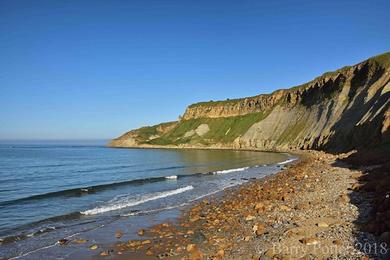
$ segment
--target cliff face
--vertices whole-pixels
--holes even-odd
[[[343,68],[334,72],[327,73],[303,85],[284,90],[279,90],[269,94],[239,99],[213,102],[203,102],[191,105],[186,110],[180,121],[162,124],[157,126],[146,127],[131,131],[112,141],[109,145],[115,147],[199,147],[274,150],[305,149],[318,149],[330,151],[344,151],[381,144],[389,141],[390,101],[390,53],[385,53],[353,66]]]

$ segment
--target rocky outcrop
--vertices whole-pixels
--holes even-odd
[[[210,102],[193,104],[187,108],[182,118],[184,120],[195,118],[201,118],[206,117],[211,118],[226,117],[243,115],[251,113],[260,112],[270,109],[276,105],[285,95],[287,91],[285,90],[278,90],[271,94],[267,94],[241,99],[230,100],[219,102]]]
[[[346,151],[374,145],[389,141],[390,113],[390,53],[385,53],[358,64],[325,74],[305,84],[289,89],[279,90],[269,94],[239,99],[212,102],[201,102],[189,106],[179,122],[170,123],[162,129],[161,125],[155,127],[143,128],[129,132],[113,141],[110,145],[114,146],[135,147],[167,146],[172,147],[217,147],[243,149],[276,150],[303,149],[319,149],[329,151]],[[208,130],[201,135],[195,133],[200,125],[207,125]]]

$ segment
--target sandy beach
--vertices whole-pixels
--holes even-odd
[[[368,224],[375,227],[370,214],[374,206],[375,193],[362,189],[361,178],[367,176],[373,167],[361,167],[353,169],[351,165],[344,162],[349,154],[333,155],[315,151],[299,152],[300,160],[278,173],[260,180],[255,180],[235,188],[224,191],[222,195],[208,197],[187,209],[176,222],[160,224],[148,229],[138,230],[138,240],[120,241],[121,231],[115,234],[119,241],[110,246],[95,249],[97,257],[112,257],[122,259],[213,259],[363,259],[374,258],[385,259],[388,250],[386,233],[379,238],[365,231]]]

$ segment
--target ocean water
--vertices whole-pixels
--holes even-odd
[[[0,258],[19,256],[23,258],[39,258],[36,252],[55,246],[58,239],[70,237],[111,225],[115,225],[115,221],[126,219],[127,223],[138,222],[148,216],[187,205],[192,202],[236,185],[277,172],[284,164],[294,159],[286,154],[243,151],[212,150],[171,150],[149,149],[117,149],[105,147],[103,143],[70,142],[22,143],[0,143]]]

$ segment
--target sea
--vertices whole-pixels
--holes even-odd
[[[222,150],[130,149],[108,148],[104,140],[91,141],[0,141],[0,259],[53,259],[70,258],[74,252],[81,249],[75,246],[63,247],[57,242],[61,239],[71,240],[76,237],[87,238],[90,243],[110,243],[109,237],[119,229],[126,232],[125,239],[132,237],[140,227],[146,227],[177,216],[182,208],[204,198],[252,180],[261,178],[279,171],[287,164],[297,159],[293,156],[285,153]]]

